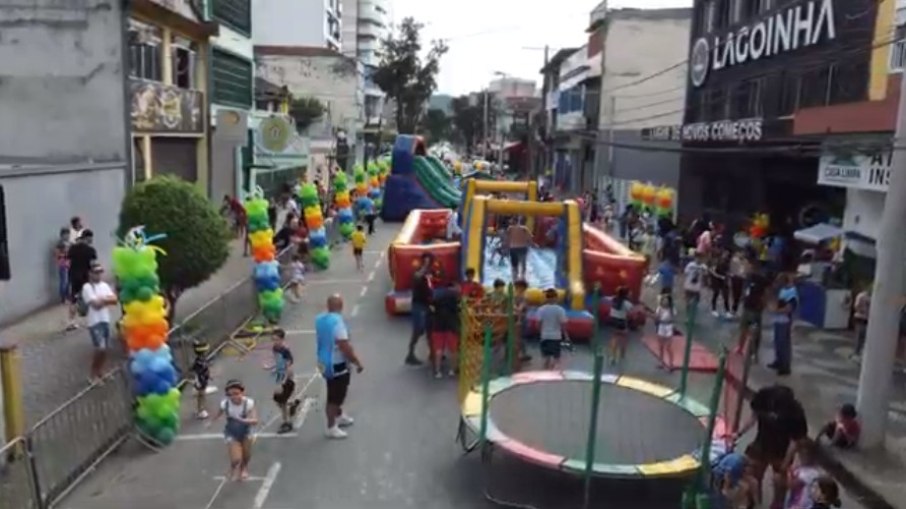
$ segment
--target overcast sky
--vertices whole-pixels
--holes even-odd
[[[550,45],[552,54],[559,48],[581,46],[588,39],[584,31],[589,24],[589,14],[599,1],[577,0],[392,0],[393,17],[398,21],[409,15],[426,24],[422,35],[427,39],[448,39],[450,49],[441,62],[438,92],[456,95],[483,89],[497,71],[520,77],[540,81],[539,71],[543,64],[543,46]],[[661,8],[691,6],[693,0],[611,0],[611,7]]]

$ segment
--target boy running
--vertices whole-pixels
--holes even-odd
[[[536,311],[540,322],[540,348],[544,363],[544,369],[551,370],[556,368],[561,358],[561,341],[570,341],[567,332],[567,316],[564,308],[557,303],[558,297],[557,290],[552,288],[545,291],[547,302]]]
[[[363,254],[364,248],[367,242],[367,238],[364,231],[364,227],[361,225],[357,225],[356,230],[352,234],[350,238],[353,248],[353,253],[355,258],[357,271],[361,272],[364,270],[363,259]]]
[[[293,427],[291,420],[294,416],[300,403],[300,399],[295,399],[290,403],[292,397],[295,390],[295,384],[293,372],[293,356],[285,341],[285,331],[279,328],[274,330],[272,351],[274,363],[273,368],[275,380],[277,386],[274,392],[273,399],[281,413],[282,423],[277,433],[286,433],[292,431]]]

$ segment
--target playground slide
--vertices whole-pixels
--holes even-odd
[[[432,270],[437,286],[460,278],[460,243],[443,241],[446,230],[446,223],[452,211],[446,209],[428,210],[417,209],[410,212],[399,233],[388,249],[388,267],[394,288],[385,297],[385,309],[390,315],[406,313],[411,310],[411,292],[414,273],[419,264],[424,253],[429,252],[434,255],[434,266]]]
[[[633,251],[603,231],[588,224],[582,224],[584,246],[582,250],[582,256],[585,269],[585,281],[590,286],[600,283],[604,295],[615,295],[617,287],[624,286],[628,288],[632,300],[637,302],[640,298],[644,278],[647,272],[647,262],[642,255]]]
[[[451,170],[449,170],[442,160],[435,156],[429,155],[425,157],[431,165],[449,180],[452,178],[453,174]]]
[[[413,168],[415,176],[419,184],[428,194],[430,198],[442,206],[448,208],[453,208],[458,206],[461,199],[461,193],[455,188],[450,180],[442,170],[438,169],[430,163],[428,158],[417,156],[413,160]]]

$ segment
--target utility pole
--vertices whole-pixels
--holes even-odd
[[[902,81],[893,156],[888,189],[876,245],[877,251],[876,269],[870,309],[867,336],[864,348],[857,397],[857,407],[862,423],[860,447],[871,448],[884,448],[891,386],[899,333],[899,324],[904,293],[904,253],[906,249],[906,234],[902,232],[903,219],[906,215],[906,149],[903,145],[906,134],[906,80]]]
[[[488,158],[489,122],[489,89],[485,88],[484,92],[483,103],[483,140],[482,149],[483,159],[487,160]]]

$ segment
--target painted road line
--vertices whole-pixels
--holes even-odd
[[[364,253],[367,254],[380,254],[382,258],[383,257],[385,252],[384,250],[365,250]]]
[[[214,479],[219,481],[219,483],[213,494],[211,498],[205,507],[205,509],[211,509],[215,502],[216,502],[217,498],[223,489],[227,481],[227,477],[221,476],[219,478],[215,477]]]
[[[264,477],[256,476],[250,476],[244,481],[251,482],[262,482],[266,479]],[[216,481],[228,481],[228,478],[225,476],[215,476],[212,478]]]
[[[366,285],[361,288],[360,294],[360,298],[364,298],[366,295],[368,290],[368,286]]]
[[[288,330],[284,330],[284,332],[288,335],[309,335],[314,334],[317,332],[313,329],[292,329]]]
[[[281,469],[281,462],[274,462],[268,470],[263,481],[261,486],[258,491],[254,500],[253,509],[262,509],[269,494]]]
[[[356,279],[336,279],[314,280],[310,279],[306,281],[306,286],[318,286],[322,285],[343,284],[351,284],[356,283],[360,284],[364,281],[360,278]]]
[[[367,280],[368,283],[370,283],[374,280],[376,273],[375,269],[374,271],[373,269],[369,274]]]
[[[311,409],[315,406],[317,399],[310,397],[306,397],[303,401],[299,410],[294,420],[293,425],[293,429],[298,430],[303,426]]]
[[[350,314],[350,317],[356,317],[358,314],[359,310],[359,306],[357,303],[353,308]]]
[[[315,379],[319,377],[319,373],[312,374],[296,375],[293,379],[297,386],[295,391],[290,397],[289,401],[297,399],[301,396],[304,395]],[[258,432],[253,435],[253,441],[259,435],[276,423],[282,416],[281,412],[278,410],[265,424],[258,429]],[[300,387],[299,382],[307,377],[307,380]]]
[[[179,435],[174,439],[177,441],[194,441],[215,440],[224,441],[224,433],[200,433],[198,434],[187,434]],[[299,435],[296,433],[292,432],[281,434],[270,432],[260,433],[254,436],[258,438],[273,438],[278,439],[293,438]]]

